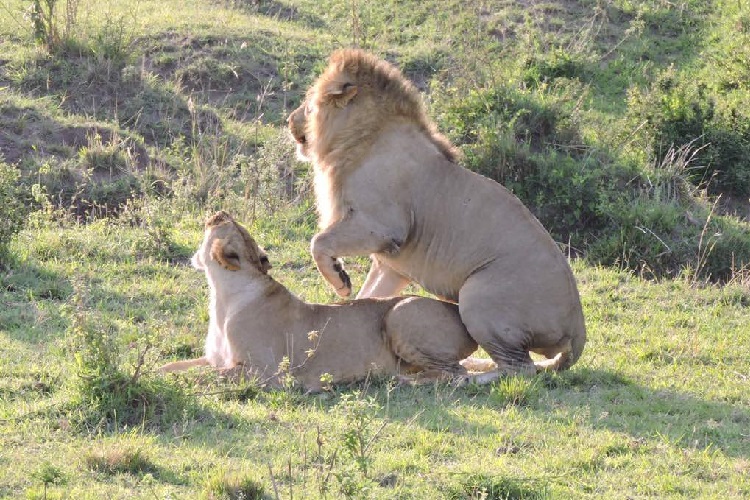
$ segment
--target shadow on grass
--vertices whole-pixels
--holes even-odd
[[[732,457],[750,457],[750,447],[746,446],[747,439],[743,434],[750,425],[750,411],[745,407],[728,402],[704,400],[688,394],[668,389],[655,389],[641,385],[612,371],[578,368],[543,380],[551,395],[559,404],[557,414],[551,418],[563,421],[581,414],[581,408],[587,409],[587,423],[593,428],[627,433],[637,439],[661,436],[676,446],[693,449],[717,449]],[[539,408],[541,412],[547,413],[547,409]]]
[[[486,386],[455,388],[443,384],[417,387],[394,387],[387,380],[338,387],[329,395],[322,397],[305,395],[297,391],[262,391],[260,396],[271,408],[275,405],[332,409],[343,400],[341,396],[355,392],[374,397],[380,406],[387,407],[387,419],[403,423],[410,422],[435,432],[456,432],[467,435],[503,432],[503,421],[467,422],[457,417],[455,411],[456,405],[461,405],[500,410],[513,406],[543,417],[547,421],[567,425],[581,425],[581,433],[587,428],[626,433],[636,441],[658,438],[683,449],[716,449],[731,457],[750,457],[744,433],[750,424],[750,411],[730,402],[708,401],[675,391],[648,388],[611,371],[579,368],[559,374],[545,375],[523,380],[516,391],[512,377],[509,390],[501,381]]]
[[[575,368],[571,371],[529,379],[513,397],[513,390],[502,390],[502,380],[487,386],[454,389],[424,387],[406,391],[390,398],[391,410],[397,405],[409,405],[409,416],[400,417],[395,411],[397,421],[413,418],[414,408],[428,400],[432,401],[428,416],[415,418],[415,422],[428,429],[439,431],[445,428],[459,429],[466,434],[488,434],[502,432],[503,426],[500,420],[488,423],[464,422],[456,418],[452,409],[456,403],[501,410],[513,405],[542,417],[547,421],[563,424],[582,424],[580,433],[589,427],[595,430],[605,429],[630,435],[636,440],[659,438],[684,449],[716,449],[731,457],[750,457],[750,449],[747,445],[746,429],[750,426],[750,411],[746,408],[727,402],[704,400],[688,394],[666,389],[654,389],[639,384],[612,371],[583,368]],[[434,427],[437,420],[439,428]]]

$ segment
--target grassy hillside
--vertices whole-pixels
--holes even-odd
[[[54,2],[15,0],[0,2],[0,358],[0,498],[500,498],[747,497],[750,493],[749,314],[750,78],[750,6],[731,0],[425,1],[208,1]],[[465,154],[464,165],[505,183],[532,209],[574,261],[590,337],[582,359],[568,372],[554,376],[506,379],[485,388],[401,387],[382,379],[310,397],[295,388],[262,392],[253,381],[234,383],[203,372],[160,378],[152,369],[165,361],[199,354],[208,324],[205,278],[189,268],[188,259],[201,240],[203,216],[223,207],[245,222],[270,255],[276,277],[308,301],[335,300],[314,269],[307,249],[315,228],[308,166],[297,162],[283,126],[332,49],[362,46],[398,64],[423,92],[433,117]],[[367,261],[351,262],[354,282],[362,283]]]

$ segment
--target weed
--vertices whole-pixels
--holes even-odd
[[[336,407],[336,411],[340,413],[346,422],[346,429],[341,437],[343,448],[346,454],[353,459],[360,473],[366,478],[370,478],[370,468],[372,461],[372,446],[388,422],[378,425],[375,419],[375,412],[381,408],[372,396],[366,397],[357,391],[351,394],[343,394],[340,401]]]
[[[53,52],[60,49],[63,42],[70,33],[70,30],[76,23],[78,2],[74,0],[66,2],[65,28],[65,32],[61,35],[58,24],[56,8],[59,0],[33,0],[28,11],[28,15],[32,26],[32,30],[35,40],[39,43],[43,44],[48,51]]]

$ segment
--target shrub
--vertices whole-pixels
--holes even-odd
[[[610,188],[622,175],[612,171],[613,163],[584,147],[571,109],[565,108],[570,96],[564,93],[560,96],[541,90],[528,91],[506,85],[496,88],[471,91],[460,100],[455,98],[447,104],[439,115],[443,127],[456,142],[461,145],[466,157],[466,167],[504,184],[530,208],[555,238],[579,246],[583,244],[583,233],[599,230],[605,222],[600,209],[601,197],[610,192]]]
[[[675,201],[660,202],[644,197],[631,201],[622,201],[609,208],[611,223],[608,231],[588,246],[588,259],[597,263],[635,270],[649,277],[675,276],[687,270],[696,278],[722,282],[731,279],[736,272],[750,264],[750,237],[745,224],[734,218],[715,215],[710,209],[697,204],[689,208]]]
[[[662,78],[658,92],[631,95],[631,114],[637,109],[645,113],[647,126],[627,128],[641,135],[633,142],[680,144],[661,151],[652,149],[650,164],[642,158],[612,157],[585,145],[576,123],[576,111],[567,103],[572,101],[569,89],[540,86],[531,90],[506,84],[492,88],[470,90],[463,95],[445,93],[438,89],[435,96],[442,128],[464,149],[466,167],[501,182],[526,204],[557,241],[569,243],[571,253],[584,254],[590,261],[636,270],[652,277],[675,276],[687,267],[699,277],[725,281],[750,260],[750,237],[742,224],[717,215],[711,216],[695,185],[704,184],[708,175],[714,177],[713,185],[739,192],[750,178],[750,168],[740,161],[746,144],[740,134],[743,124],[723,128],[716,126],[699,137],[704,126],[715,121],[717,115],[707,100],[699,100],[701,93],[686,94],[686,86],[675,92],[673,80]],[[723,171],[706,169],[703,165],[720,163],[731,165]]]
[[[540,54],[536,53],[527,59],[524,68],[522,77],[524,84],[530,87],[537,87],[558,78],[578,78],[584,74],[584,66],[582,61],[576,56],[561,48]]]
[[[707,187],[712,194],[724,193],[740,196],[750,195],[750,165],[746,162],[750,154],[750,116],[747,111],[748,103],[742,98],[729,98],[728,94],[716,90],[688,75],[680,75],[672,67],[659,76],[651,88],[644,91],[635,90],[630,92],[628,100],[628,118],[631,124],[630,130],[638,130],[638,144],[645,147],[652,158],[659,158],[670,148],[692,143],[700,149],[687,176],[694,185]]]

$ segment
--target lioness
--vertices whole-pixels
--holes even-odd
[[[298,145],[299,156],[312,159],[320,229],[311,242],[311,252],[320,272],[342,297],[350,296],[352,286],[339,258],[354,255],[370,255],[373,264],[357,298],[394,296],[412,281],[439,297],[458,303],[461,317],[471,336],[487,351],[503,373],[532,373],[540,369],[566,369],[579,358],[587,338],[577,286],[567,261],[543,226],[513,194],[497,183],[457,165],[457,151],[428,118],[417,90],[394,66],[358,49],[333,52],[327,67],[309,91],[305,102],[289,116],[289,128]],[[533,363],[529,351],[544,355],[548,360]]]
[[[208,365],[222,369],[240,368],[267,380],[270,385],[279,385],[283,365],[288,364],[290,373],[309,391],[321,390],[321,376],[330,374],[332,382],[347,382],[364,378],[369,374],[392,375],[425,371],[434,378],[440,376],[453,377],[467,373],[459,363],[476,349],[477,345],[464,328],[455,305],[423,297],[398,297],[386,299],[366,299],[331,305],[310,304],[300,300],[267,273],[271,268],[268,258],[245,229],[222,210],[206,220],[204,241],[192,258],[193,267],[205,272],[210,288],[210,323],[203,357],[166,364],[159,369],[163,372],[179,371],[193,366]],[[491,381],[491,376],[475,380],[480,383]],[[459,377],[459,381],[471,380]]]

